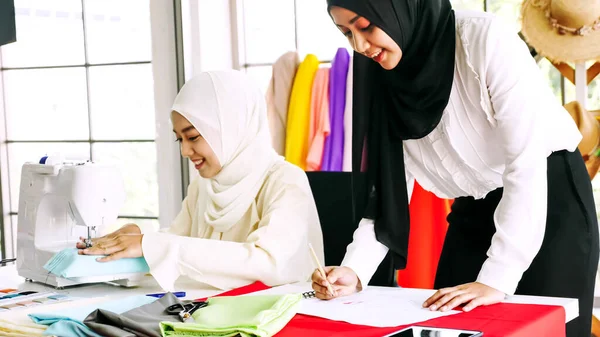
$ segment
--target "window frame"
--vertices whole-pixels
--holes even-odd
[[[246,46],[246,42],[244,34],[245,23],[244,22],[244,10],[245,0],[232,0],[232,8],[234,8],[235,14],[235,20],[231,20],[234,25],[233,30],[235,33],[234,41],[236,41],[235,46],[237,50],[236,54],[238,62],[236,69],[242,70],[246,72],[249,68],[258,67],[272,66],[274,62],[250,63],[246,62],[245,54]],[[295,29],[294,33],[295,49],[298,50],[299,43],[298,38],[298,21],[297,12],[298,0],[293,0],[294,4],[294,25]],[[561,75],[561,101],[564,106],[565,102],[565,78]],[[487,12],[489,7],[488,4],[488,0],[481,0],[482,4],[482,9]],[[323,64],[330,64],[332,60],[319,61]]]
[[[182,191],[185,183],[182,178],[182,162],[177,145],[171,141],[172,135],[171,126],[160,120],[166,106],[170,107],[182,83],[179,75],[183,73],[183,66],[181,60],[181,0],[175,0],[167,2],[160,0],[149,0],[150,11],[151,59],[146,61],[93,63],[88,62],[88,38],[86,29],[85,0],[81,0],[84,50],[84,64],[52,66],[3,67],[2,56],[0,52],[0,118],[4,123],[4,127],[0,128],[0,258],[13,258],[17,252],[13,244],[16,240],[16,225],[13,220],[18,213],[11,210],[19,208],[11,205],[11,194],[8,145],[16,143],[85,143],[90,145],[89,156],[93,161],[92,143],[154,143],[157,150],[157,170],[159,193],[158,216],[139,216],[120,213],[119,218],[157,220],[161,226],[169,224],[179,211],[184,195]],[[86,76],[86,85],[88,124],[88,139],[66,140],[13,140],[8,138],[7,112],[5,103],[4,78],[4,70],[46,69],[69,68],[72,67],[84,67]],[[96,139],[92,138],[92,126],[90,100],[90,84],[89,71],[91,67],[120,65],[124,66],[150,63],[154,80],[153,88],[156,130],[154,139]],[[163,160],[168,158],[173,160]]]

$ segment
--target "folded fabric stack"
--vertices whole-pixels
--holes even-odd
[[[46,326],[33,323],[31,321],[25,322],[16,322],[11,319],[7,320],[3,318],[0,318],[0,336],[20,337],[37,336],[43,336],[45,331],[47,327]]]
[[[3,311],[0,317],[0,336],[10,336],[14,337],[29,336],[38,336],[45,335],[48,326],[32,322],[32,320],[29,316],[29,314],[40,311],[40,307],[35,306],[31,307],[27,307],[17,310]],[[99,297],[95,298],[73,298],[68,301],[63,301],[44,305],[43,310],[47,312],[61,312],[73,307],[80,307],[88,305],[93,305],[109,299],[106,297]]]
[[[98,309],[91,312],[85,319],[81,319],[83,314],[90,311],[80,309],[78,315],[68,315],[69,319],[62,318],[62,320],[54,322],[46,333],[64,336],[91,336],[122,337],[145,336],[149,337],[172,336],[215,336],[270,337],[280,331],[296,314],[302,298],[301,294],[285,295],[241,296],[232,296],[216,297],[208,299],[208,306],[198,309],[193,315],[193,320],[185,323],[181,322],[179,316],[167,313],[166,308],[181,301],[172,294],[168,293],[160,299],[134,308],[132,304],[139,304],[134,299],[130,299],[130,310],[123,311],[124,307],[123,303],[117,308],[112,308],[106,304],[101,304]],[[37,314],[38,322],[50,322],[58,317],[47,317]]]
[[[207,306],[198,308],[192,315],[192,319],[182,323],[177,310],[167,310],[171,305],[184,304],[170,292],[159,299],[149,296],[139,295],[120,298],[116,295],[85,299],[76,299],[66,302],[22,309],[11,313],[0,315],[0,336],[22,337],[29,336],[94,337],[102,336],[111,337],[127,337],[144,336],[149,337],[172,336],[215,336],[270,337],[280,331],[297,313],[302,298],[302,294],[274,295],[225,296],[209,298]]]
[[[84,324],[93,331],[103,336],[110,337],[128,337],[132,336],[161,337],[160,325],[159,323],[163,321],[179,321],[179,316],[168,314],[165,309],[172,305],[180,302],[178,298],[171,293],[167,293],[165,296],[151,303],[141,306],[120,314],[104,309],[97,309],[85,318]]]
[[[119,314],[130,310],[156,301],[156,298],[142,295],[137,295],[116,299],[112,296],[109,301],[105,297],[105,301],[74,306],[61,310],[50,310],[45,307],[43,312],[28,314],[34,323],[49,326],[44,333],[44,335],[67,337],[98,337],[102,336],[89,329],[83,322],[88,315],[98,309],[108,310]]]

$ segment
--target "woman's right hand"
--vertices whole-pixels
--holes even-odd
[[[93,244],[100,244],[103,242],[112,240],[121,235],[132,234],[141,234],[141,230],[139,226],[133,223],[128,223],[117,230],[111,233],[99,238],[95,238],[92,240]],[[85,242],[86,238],[80,236],[80,241],[76,243],[76,248],[81,249],[87,248]]]
[[[315,292],[317,298],[326,300],[349,295],[362,290],[362,286],[356,273],[351,268],[345,267],[330,267],[332,266],[323,268],[326,274],[326,279],[317,268],[312,275],[312,287]],[[331,285],[333,291],[332,295],[328,290],[327,284]]]

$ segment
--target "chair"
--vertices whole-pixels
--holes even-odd
[[[318,211],[323,234],[325,262],[326,265],[340,265],[346,252],[347,245],[352,242],[353,234],[358,225],[365,206],[364,201],[358,200],[354,204],[352,192],[353,184],[362,184],[356,186],[364,186],[365,182],[364,175],[352,182],[352,172],[307,172],[308,178]],[[381,286],[397,286],[395,279],[395,273],[389,253],[382,262],[368,285]]]

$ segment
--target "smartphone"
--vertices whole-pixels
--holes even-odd
[[[479,337],[483,336],[483,332],[479,331],[464,330],[458,329],[452,329],[431,327],[417,326],[412,326],[396,332],[383,336],[384,337]]]

